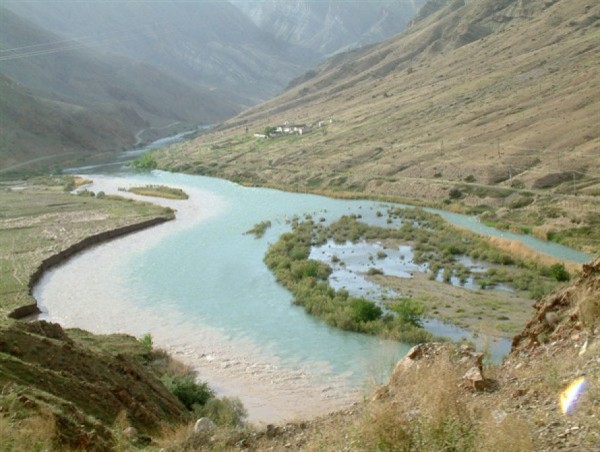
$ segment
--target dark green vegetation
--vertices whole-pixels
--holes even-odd
[[[421,318],[425,313],[424,300],[430,309],[427,314],[444,320],[464,324],[461,314],[465,309],[457,309],[457,315],[442,314],[439,308],[448,302],[446,297],[437,295],[438,288],[424,295],[420,290],[418,296],[384,300],[382,305],[361,298],[351,297],[346,290],[333,290],[326,281],[332,270],[326,263],[309,259],[310,247],[322,245],[332,238],[336,243],[357,242],[363,240],[384,242],[389,248],[409,243],[414,252],[414,263],[429,265],[429,280],[435,280],[439,273],[448,284],[452,278],[459,278],[462,284],[470,277],[485,291],[499,284],[510,286],[517,292],[526,294],[530,298],[537,298],[554,289],[559,281],[565,281],[570,275],[560,263],[550,267],[532,260],[520,259],[496,247],[478,235],[454,228],[437,215],[430,214],[421,209],[397,209],[388,209],[388,222],[401,218],[401,226],[395,229],[370,226],[359,221],[358,216],[345,216],[327,227],[310,219],[300,223],[296,218],[292,223],[293,231],[285,234],[269,249],[265,257],[266,264],[275,273],[277,281],[292,292],[295,303],[303,306],[307,312],[323,319],[329,324],[343,329],[381,335],[412,343],[428,340],[428,334],[420,328]],[[509,316],[498,314],[504,312],[503,301],[489,301],[487,295],[479,297],[476,293],[462,289],[464,298],[473,299],[478,307],[478,320],[511,320]],[[402,278],[394,278],[391,284],[380,269],[371,266],[367,274],[379,283],[404,293],[416,283],[411,280],[403,287]],[[489,267],[486,271],[473,272],[459,261],[462,256],[486,263]],[[518,329],[521,325],[506,321],[494,330],[501,334]],[[422,287],[428,282],[415,278]],[[429,286],[438,286],[442,283],[430,281]],[[472,320],[467,326],[478,330]],[[332,261],[340,261],[336,256]],[[451,288],[457,292],[461,288]]]
[[[147,366],[157,375],[161,382],[183,405],[189,411],[193,413],[195,418],[208,417],[218,426],[233,427],[240,426],[247,413],[241,401],[237,398],[217,397],[214,390],[205,382],[198,382],[198,374],[188,366],[174,359],[162,349],[151,349],[147,355]]]
[[[132,162],[131,165],[134,169],[141,171],[149,171],[153,170],[157,168],[157,163],[153,156],[149,153],[145,153],[139,158]]]
[[[262,237],[265,233],[267,229],[271,227],[271,222],[269,221],[264,221],[258,223],[252,227],[252,228],[245,232],[245,234],[249,234],[254,235],[257,239]]]
[[[139,195],[148,196],[160,197],[168,199],[186,200],[190,196],[181,189],[160,185],[147,185],[142,187],[132,187],[127,190],[128,191]]]

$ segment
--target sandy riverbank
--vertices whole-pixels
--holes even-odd
[[[140,184],[131,180],[113,177],[99,176],[93,178],[94,182],[90,190],[147,200],[177,210],[176,220],[89,249],[47,273],[33,291],[47,320],[61,323],[64,327],[77,327],[101,334],[124,332],[138,337],[150,332],[156,345],[165,349],[197,370],[201,379],[207,381],[223,395],[240,397],[247,408],[251,422],[276,422],[319,415],[351,403],[360,396],[360,391],[344,376],[336,376],[325,366],[282,363],[249,341],[228,336],[227,332],[191,321],[178,311],[173,300],[165,300],[160,308],[142,306],[132,300],[114,268],[128,256],[154,245],[170,236],[219,214],[228,207],[224,200],[209,192],[182,187],[190,196],[189,200],[181,201],[142,197],[117,190]]]

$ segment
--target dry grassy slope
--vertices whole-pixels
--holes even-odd
[[[272,100],[247,111],[191,143],[176,146],[158,155],[162,167],[225,177],[249,183],[277,185],[291,189],[333,191],[348,190],[360,193],[446,199],[450,183],[472,175],[479,184],[508,185],[510,178],[527,188],[542,186],[543,178],[556,173],[564,175],[553,183],[591,203],[587,210],[598,211],[598,202],[580,195],[599,194],[600,156],[598,151],[600,84],[598,73],[600,4],[586,0],[530,1],[504,0],[500,2],[487,0],[479,2],[450,2],[447,7],[412,25],[407,32],[372,49],[335,57],[310,74],[314,76]],[[266,126],[285,122],[314,123],[332,118],[332,124],[305,137],[262,141],[251,136]],[[488,198],[474,203],[492,203]]]
[[[33,323],[16,322],[0,328],[0,383],[4,389],[0,401],[1,410],[17,427],[19,418],[38,416],[53,419],[54,428],[42,433],[51,436],[56,446],[90,450],[112,450],[115,433],[110,430],[121,422],[134,427],[142,434],[154,434],[167,425],[189,421],[187,410],[143,364],[145,349],[135,338],[123,335],[97,336],[81,331],[64,332],[59,325],[42,321]],[[1,438],[0,445],[3,450],[11,450]]]

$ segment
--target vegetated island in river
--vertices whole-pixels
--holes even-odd
[[[170,187],[162,185],[147,185],[140,187],[141,186],[132,187],[126,190],[124,189],[119,189],[121,190],[144,196],[158,197],[168,199],[183,200],[187,200],[190,196],[181,189]]]
[[[379,335],[413,344],[431,340],[431,334],[422,328],[422,320],[425,315],[462,326],[478,333],[508,337],[520,331],[532,313],[532,300],[538,298],[556,288],[559,283],[570,279],[570,275],[562,264],[547,265],[531,260],[516,257],[500,249],[479,235],[453,227],[439,216],[417,208],[390,208],[387,212],[387,224],[397,222],[397,227],[371,226],[359,221],[360,215],[344,216],[327,227],[323,221],[315,221],[309,216],[302,222],[297,217],[292,220],[292,232],[284,234],[269,249],[265,256],[265,262],[280,283],[292,292],[295,304],[303,306],[306,311],[341,329]],[[334,289],[328,281],[333,269],[346,266],[344,259],[333,253],[327,262],[311,258],[312,252],[332,241],[336,244],[367,242],[378,246],[369,259],[371,263],[361,276],[391,290],[394,295],[382,295],[373,300],[362,296],[353,296],[346,288]],[[420,269],[401,276],[388,275],[376,265],[388,256],[386,251],[408,246],[412,266],[417,265]],[[383,217],[383,213],[378,210],[377,215]]]

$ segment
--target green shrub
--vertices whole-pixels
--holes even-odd
[[[379,319],[382,315],[382,309],[374,303],[361,298],[353,300],[351,305],[352,309],[353,319],[357,322],[366,322],[373,321]]]
[[[322,280],[326,280],[329,276],[332,271],[328,265],[315,260],[308,260],[304,265],[303,274],[301,275],[305,278],[309,278],[308,277]]]
[[[399,298],[391,307],[392,310],[397,313],[402,322],[418,327],[422,327],[422,317],[425,311],[424,307],[422,304],[411,298]]]
[[[550,269],[551,274],[554,279],[560,282],[569,281],[570,279],[570,275],[568,271],[567,271],[562,263],[558,263],[551,266]]]
[[[517,209],[530,205],[533,201],[533,197],[528,197],[522,196],[510,202],[509,207],[512,209]]]
[[[192,375],[188,375],[183,377],[176,376],[164,375],[161,380],[167,389],[178,398],[185,407],[189,410],[193,410],[195,405],[203,406],[211,399],[215,397],[214,391],[210,388],[206,382],[201,383],[197,383]]]
[[[151,334],[150,333],[146,333],[139,341],[146,350],[147,352],[151,352],[153,348],[153,339]]]
[[[461,190],[457,188],[454,188],[449,191],[449,199],[454,199],[454,200],[462,198],[463,194]]]
[[[376,253],[378,259],[383,259],[387,257],[388,257],[387,253],[381,250],[377,251],[377,255]]]
[[[371,276],[378,275],[382,275],[384,274],[383,270],[375,267],[370,267],[367,272],[367,274]]]
[[[156,169],[158,165],[156,161],[153,156],[149,153],[145,153],[138,159],[131,163],[134,168],[141,171],[150,171]]]
[[[252,228],[245,232],[245,234],[251,234],[255,236],[258,239],[263,237],[267,229],[271,227],[271,221],[263,221],[254,225]]]

